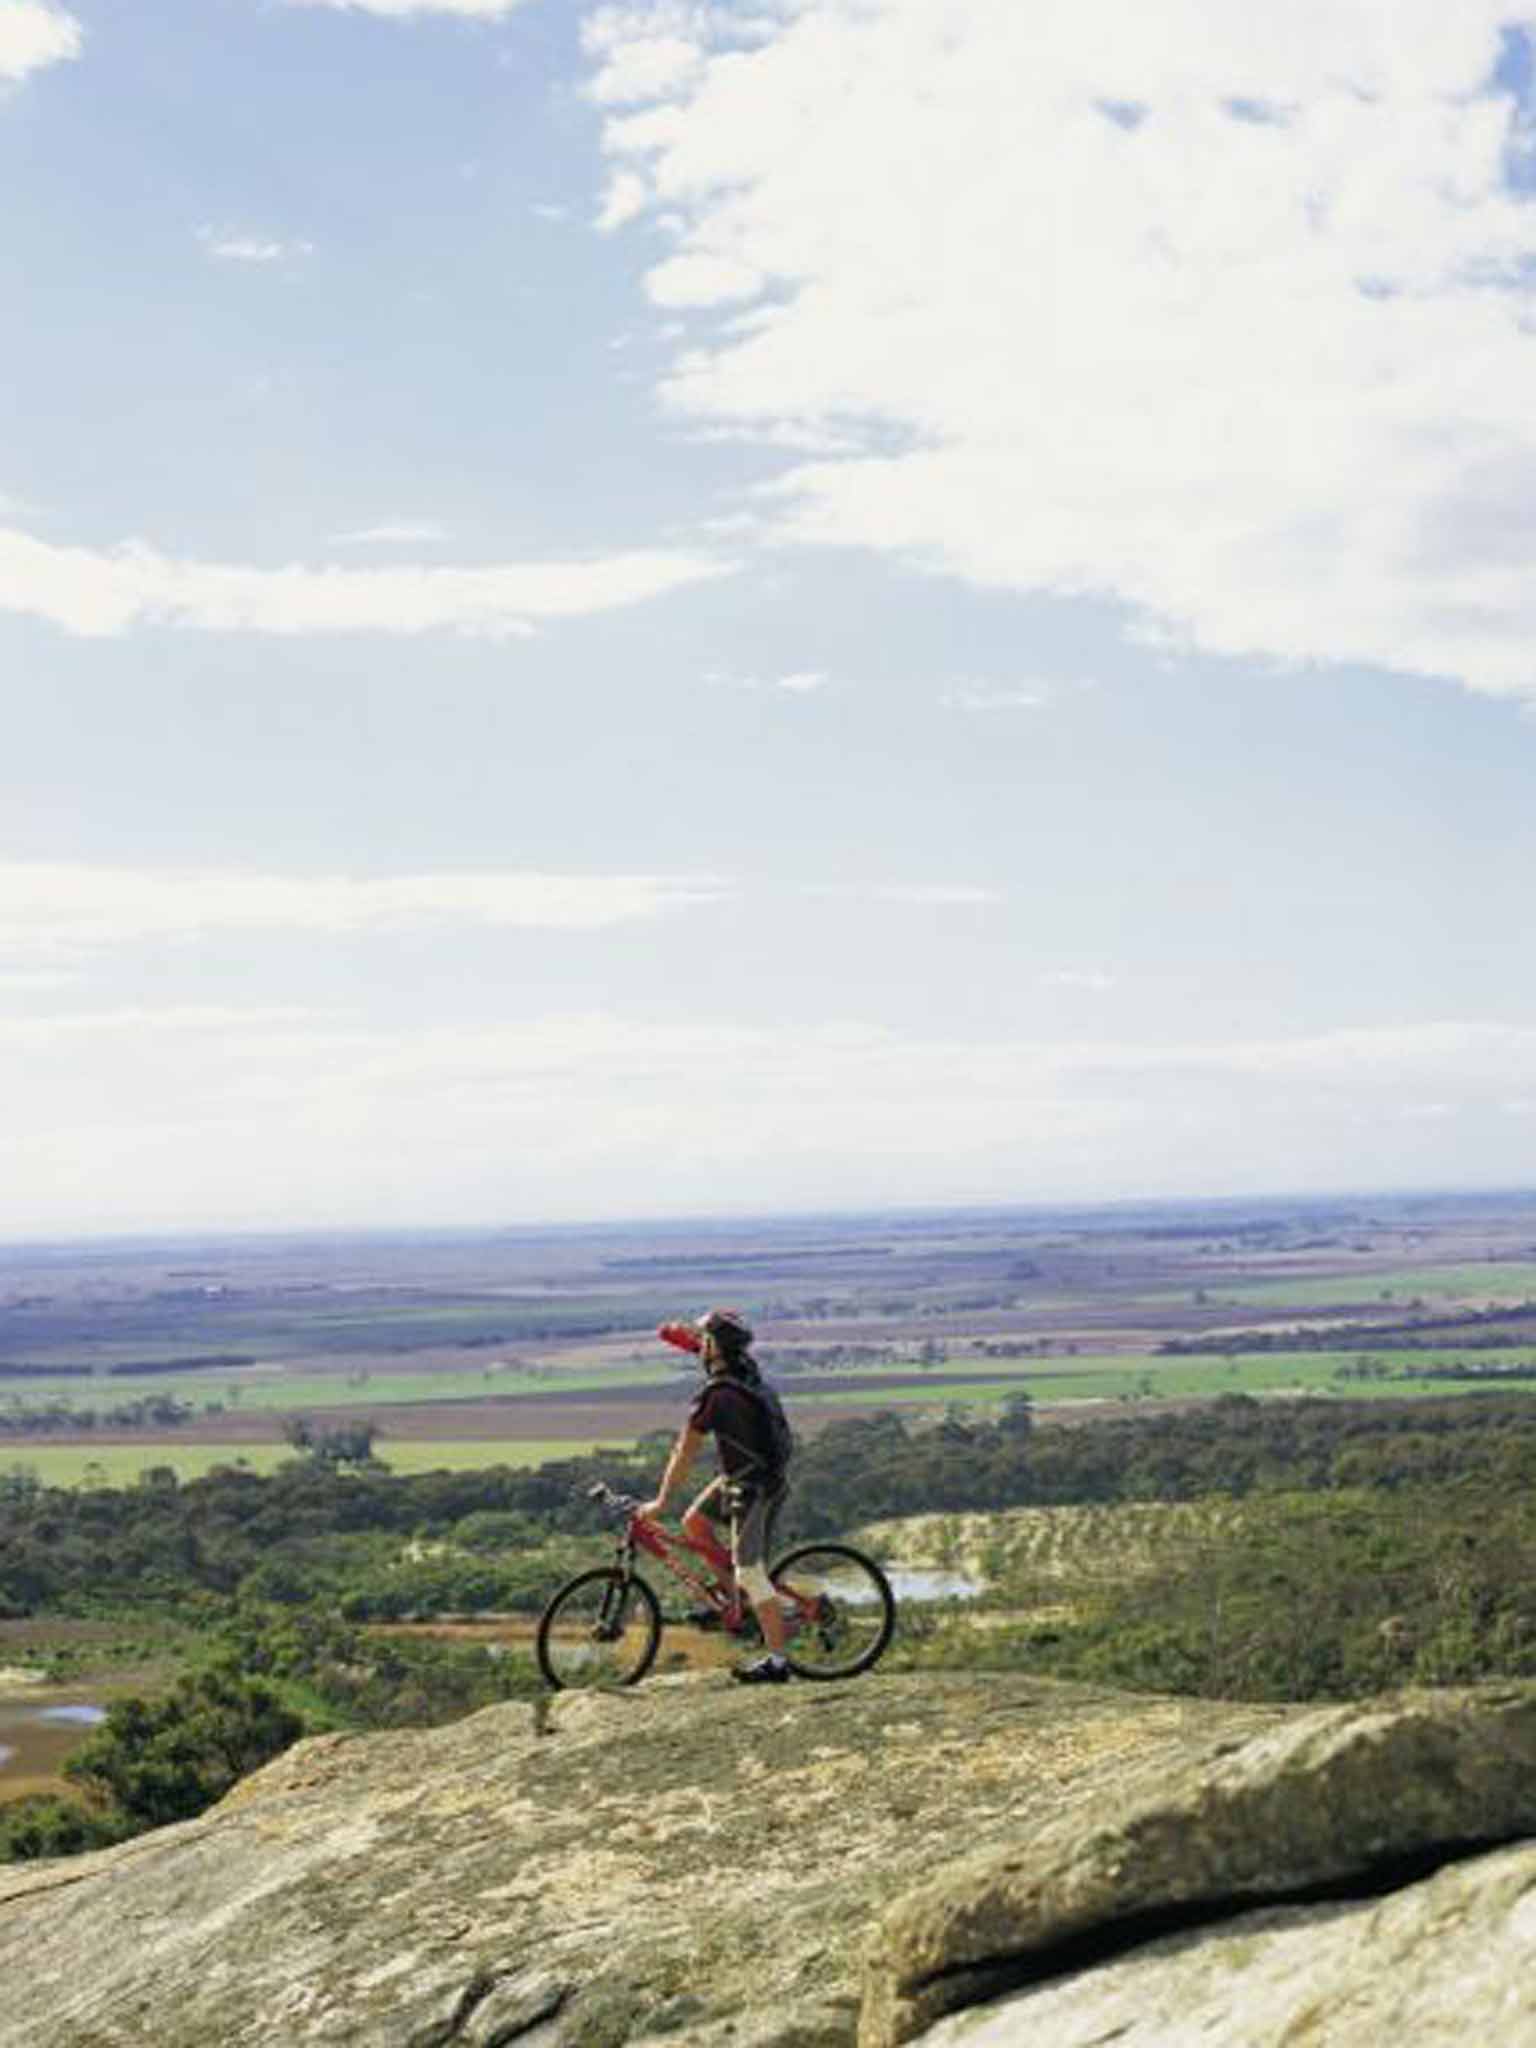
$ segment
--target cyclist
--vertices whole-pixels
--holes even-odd
[[[742,1683],[785,1682],[791,1675],[784,1654],[786,1620],[766,1569],[776,1523],[787,1492],[786,1469],[791,1440],[777,1396],[764,1382],[751,1350],[753,1332],[735,1310],[713,1309],[695,1323],[665,1323],[657,1333],[666,1341],[699,1355],[706,1377],[670,1455],[658,1495],[643,1511],[661,1518],[682,1489],[705,1438],[713,1435],[721,1471],[682,1515],[681,1528],[687,1543],[709,1564],[724,1591],[739,1586],[751,1604],[767,1650],[762,1658],[734,1667],[733,1676]],[[727,1550],[716,1535],[716,1524],[728,1525],[731,1546]]]

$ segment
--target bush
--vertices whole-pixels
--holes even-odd
[[[62,1857],[113,1844],[134,1831],[117,1817],[94,1810],[75,1801],[51,1795],[37,1795],[0,1806],[0,1862]]]
[[[180,1679],[167,1697],[152,1704],[134,1696],[110,1707],[105,1725],[65,1763],[65,1776],[86,1788],[122,1815],[132,1832],[195,1816],[222,1796],[241,1778],[284,1750],[304,1732],[304,1722],[267,1687],[216,1669]]]

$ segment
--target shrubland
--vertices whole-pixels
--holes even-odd
[[[1148,1689],[1262,1700],[1353,1697],[1393,1683],[1536,1673],[1536,1399],[1503,1391],[1401,1405],[1324,1399],[1261,1403],[1236,1394],[1202,1407],[1045,1427],[1017,1400],[993,1423],[958,1411],[922,1428],[889,1414],[832,1424],[801,1445],[787,1537],[838,1534],[878,1519],[925,1515],[976,1535],[989,1594],[975,1609],[909,1611],[891,1662],[1036,1670]],[[84,1803],[19,1802],[0,1810],[0,1854],[58,1854],[205,1803],[261,1751],[305,1729],[427,1724],[536,1687],[528,1655],[381,1635],[376,1625],[405,1617],[494,1611],[533,1616],[559,1580],[596,1554],[605,1525],[583,1494],[598,1476],[640,1496],[654,1491],[667,1441],[653,1440],[527,1470],[502,1467],[397,1477],[373,1465],[300,1455],[269,1478],[231,1467],[182,1485],[163,1468],[132,1489],[49,1490],[21,1464],[0,1475],[0,1616],[45,1631],[48,1621],[110,1621],[125,1639],[176,1623],[180,1663],[154,1698],[120,1702],[76,1762]]]

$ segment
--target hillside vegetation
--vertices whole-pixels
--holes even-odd
[[[888,1551],[979,1570],[988,1588],[975,1607],[909,1607],[888,1666],[1039,1672],[1187,1695],[1272,1702],[1357,1697],[1386,1686],[1536,1672],[1536,1400],[1502,1393],[1400,1406],[1330,1401],[1261,1404],[1236,1396],[1187,1412],[1127,1415],[1086,1427],[1036,1427],[1028,1402],[1014,1402],[993,1425],[959,1417],[919,1430],[890,1414],[835,1424],[802,1448],[787,1539],[870,1526]],[[539,1689],[523,1637],[489,1658],[481,1647],[378,1636],[377,1624],[453,1613],[534,1614],[565,1575],[602,1555],[610,1535],[583,1491],[599,1475],[643,1496],[655,1488],[665,1444],[657,1440],[527,1471],[506,1467],[402,1477],[310,1452],[268,1478],[229,1469],[184,1486],[164,1472],[131,1489],[51,1490],[21,1469],[0,1480],[0,1648],[59,1677],[110,1678],[117,1659],[192,1683],[170,1725],[131,1699],[117,1707],[78,1776],[102,1824],[123,1833],[149,1812],[189,1811],[220,1782],[218,1716],[240,1729],[394,1727],[439,1721]],[[0,1843],[23,1855],[80,1845],[79,1814],[10,1805]]]

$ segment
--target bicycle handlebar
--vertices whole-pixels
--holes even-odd
[[[611,1512],[622,1513],[627,1517],[635,1514],[643,1504],[638,1498],[619,1493],[602,1481],[598,1481],[582,1490],[585,1497]]]

